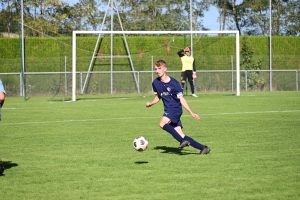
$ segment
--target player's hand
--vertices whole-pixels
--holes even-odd
[[[199,118],[198,114],[194,113],[191,113],[192,117],[198,120],[200,120],[200,116]]]
[[[196,72],[193,72],[193,73],[192,77],[195,78],[197,78]]]
[[[153,105],[149,102],[146,102],[146,106],[147,108],[152,106]]]

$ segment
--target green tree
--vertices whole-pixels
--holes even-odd
[[[104,19],[109,0],[97,1],[99,0],[80,0],[74,5],[70,5],[62,0],[24,0],[24,13],[25,25],[29,26],[41,33],[48,33],[52,32],[55,34],[69,32],[73,30],[100,30],[103,21],[103,29],[111,29],[111,13],[107,13],[105,22]],[[116,11],[119,12],[124,30],[183,30],[183,25],[188,31],[190,28],[190,1],[168,0],[114,0],[114,30],[121,30],[121,26]],[[198,0],[192,0],[192,30],[208,30],[203,25],[204,12],[212,5],[216,6],[219,11],[220,30],[238,30],[241,35],[269,35],[269,0]],[[272,0],[272,35],[300,35],[300,0]],[[0,0],[0,32],[16,32],[17,28],[13,28],[15,21],[21,22],[21,9],[20,0]]]
[[[300,14],[299,16],[300,10],[300,1],[298,0],[293,0],[288,4],[286,12],[289,13],[286,17],[285,22],[284,20],[286,27],[285,25],[286,29],[284,31],[284,35],[300,35]]]
[[[220,22],[220,30],[222,27],[224,31],[225,22],[229,30],[230,29],[234,29],[239,31],[241,35],[268,35],[269,33],[270,10],[269,5],[269,0],[244,0],[238,4],[241,1],[233,0],[219,0],[214,4],[219,8]],[[272,20],[272,35],[299,35],[300,8],[300,4],[299,0],[272,0],[271,4]]]
[[[115,0],[119,13],[121,17],[123,26],[125,30],[157,30],[155,31],[164,30],[178,30],[183,29],[183,24],[190,24],[190,1],[166,0]],[[201,0],[192,1],[193,15],[193,30],[199,30],[203,27],[201,19],[204,15],[203,16],[204,11],[208,9],[209,4],[210,0],[199,1]],[[119,25],[117,16],[114,16],[114,22],[115,29],[121,30]],[[106,23],[106,27],[110,29],[110,23]],[[110,16],[108,16],[108,22],[110,22]]]
[[[20,8],[19,4],[17,0],[0,0],[0,23],[0,32],[17,33],[17,28],[16,23],[13,22],[19,18],[20,14]]]
[[[273,25],[272,34],[277,35],[299,35],[300,33],[300,1],[298,0],[273,0],[272,3],[272,12],[273,20],[272,27]]]

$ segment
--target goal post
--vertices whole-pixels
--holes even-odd
[[[207,34],[205,35],[214,34],[234,34],[236,39],[235,43],[236,43],[235,49],[236,59],[236,96],[240,96],[240,55],[239,48],[240,50],[239,33],[238,31],[73,31],[72,34],[72,101],[76,101],[76,50],[77,46],[76,43],[76,39],[77,35],[87,35],[91,34],[96,35],[110,35],[108,34],[117,35],[170,35],[182,35]]]

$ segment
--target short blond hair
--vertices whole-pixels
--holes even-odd
[[[158,60],[155,62],[155,66],[160,67],[162,65],[166,67],[167,67],[167,63],[163,60]]]

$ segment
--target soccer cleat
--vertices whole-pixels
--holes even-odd
[[[193,97],[199,97],[195,94],[192,94]]]
[[[207,154],[210,152],[210,148],[208,146],[204,146],[204,148],[200,151],[200,155]]]
[[[4,169],[5,169],[2,161],[0,157],[0,175],[2,175],[4,171]]]
[[[177,147],[181,150],[185,147],[190,145],[190,142],[186,140],[182,140],[179,147]]]

